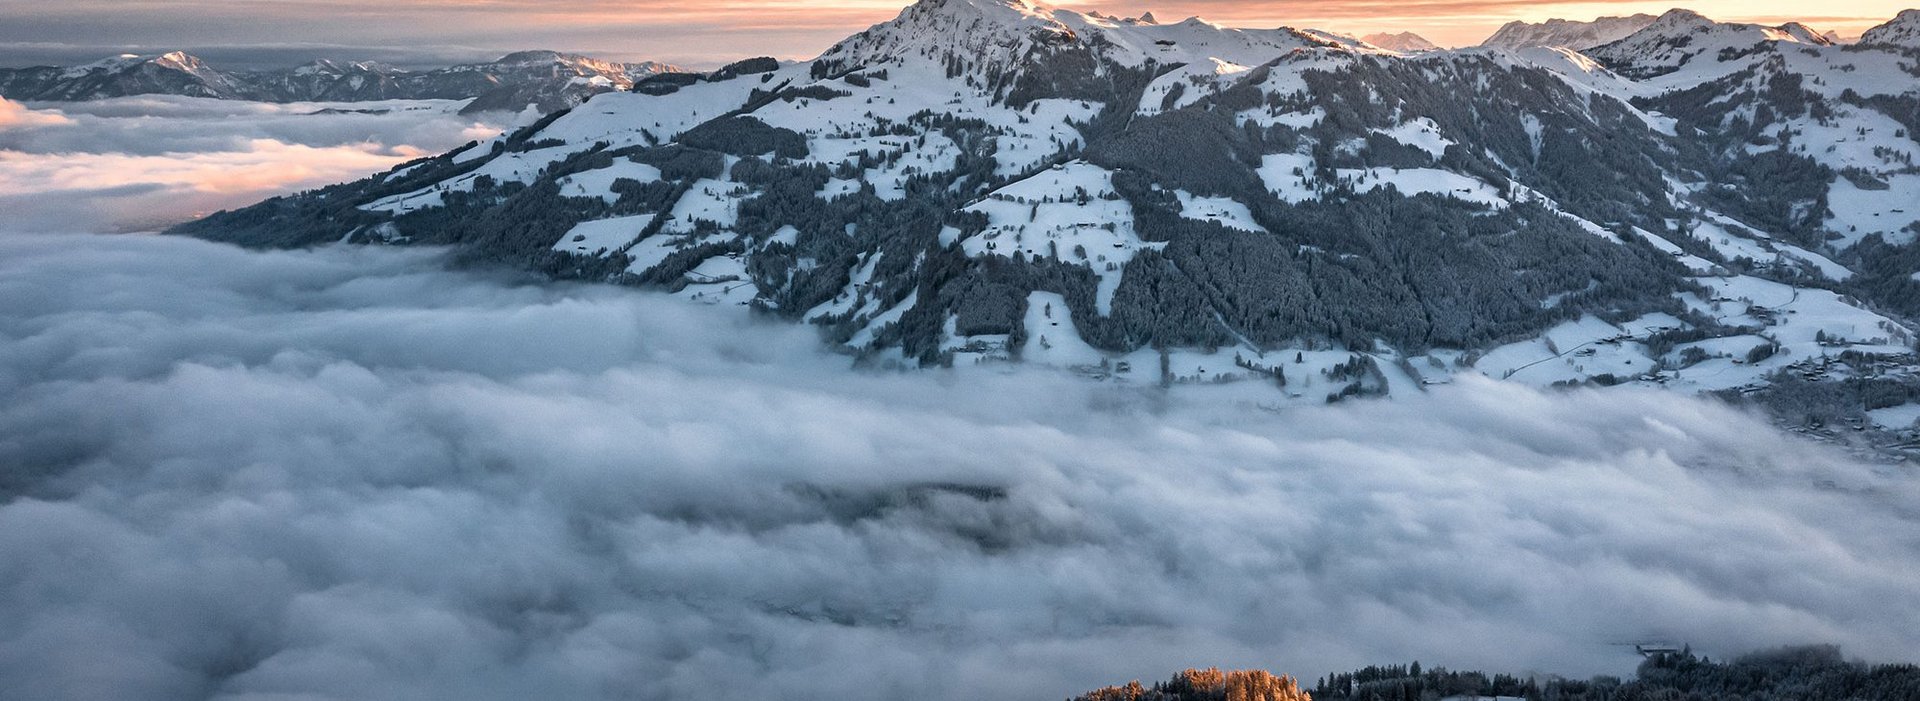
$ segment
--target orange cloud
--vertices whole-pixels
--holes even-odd
[[[363,177],[472,139],[484,139],[499,133],[496,127],[448,114],[373,116],[300,114],[310,106],[260,107],[186,98],[160,98],[152,100],[126,99],[73,106],[71,114],[48,114],[0,100],[0,212],[0,230],[152,230],[216,210],[242,206],[273,196]],[[121,116],[104,117],[86,110]]]
[[[255,139],[245,150],[204,153],[175,153],[147,156],[120,154],[33,154],[0,150],[0,192],[16,198],[37,198],[44,202],[74,202],[73,217],[95,217],[91,224],[115,230],[145,228],[182,221],[212,210],[243,205],[275,195],[357,178],[421,155],[417,150],[351,146],[317,147]]]
[[[72,121],[57,112],[33,110],[4,98],[0,98],[0,131],[16,127],[49,126],[68,124]]]

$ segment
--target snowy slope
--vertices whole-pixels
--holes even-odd
[[[1676,9],[1662,15],[1649,25],[1620,40],[1593,48],[1586,52],[1624,75],[1640,79],[1682,74],[1686,82],[1693,84],[1721,75],[1716,68],[1734,63],[1731,59],[1754,51],[1770,43],[1788,43],[1827,47],[1831,42],[1799,24],[1770,27],[1760,25],[1716,22],[1690,10]]]
[[[1920,48],[1920,9],[1910,9],[1903,11],[1891,21],[1873,28],[1864,33],[1859,40],[1858,44],[1872,46],[1895,46],[1909,48]]]
[[[1706,391],[1748,387],[1832,348],[1901,356],[1920,305],[1920,251],[1906,249],[1920,220],[1920,149],[1910,120],[1920,89],[1905,52],[1833,45],[1802,25],[1733,25],[1674,11],[1597,50],[1542,46],[1406,53],[1324,32],[1082,14],[1023,0],[925,0],[803,63],[751,59],[711,73],[649,77],[486,143],[370,180],[215,217],[183,231],[262,246],[331,241],[444,244],[558,277],[654,286],[698,302],[741,306],[817,326],[829,341],[878,364],[969,366],[1019,360],[1056,364],[1096,378],[1166,383],[1276,381],[1285,372],[1287,402],[1410,390],[1463,371],[1541,384],[1628,381]]]

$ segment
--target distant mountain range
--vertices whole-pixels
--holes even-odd
[[[544,113],[570,108],[598,93],[630,89],[639,79],[680,69],[661,63],[616,63],[551,51],[529,51],[510,54],[492,62],[414,72],[376,63],[319,61],[283,70],[224,72],[183,51],[151,56],[125,55],[76,66],[0,69],[0,96],[13,100],[78,101],[149,94],[160,94],[271,102],[334,101],[345,102],[398,99],[474,99],[465,111],[522,110],[531,105]]]
[[[1378,47],[1405,53],[1414,53],[1439,50],[1439,46],[1419,35],[1411,32],[1401,32],[1399,33],[1378,33],[1361,37],[1362,41]]]
[[[1574,21],[1555,19],[1540,23],[1512,22],[1505,25],[1480,45],[1486,48],[1517,49],[1535,47],[1561,47],[1585,51],[1625,39],[1665,19],[1669,22],[1697,25],[1702,18],[1699,14],[1684,9],[1661,16],[1642,14],[1623,17],[1604,17],[1591,21]],[[1836,32],[1818,32],[1800,23],[1789,23],[1776,27],[1760,27],[1756,25],[1745,25],[1757,31],[1770,31],[1791,34],[1809,43],[1842,44],[1851,43]],[[1897,19],[1881,28],[1885,37],[1875,40],[1882,44],[1899,44],[1911,40],[1885,33],[1898,31],[1905,21]]]
[[[175,232],[263,247],[334,243],[454,245],[471,257],[571,278],[650,286],[818,326],[831,342],[874,363],[929,367],[1023,360],[1150,382],[1270,381],[1301,402],[1419,388],[1467,372],[1541,385],[1635,383],[1766,398],[1776,387],[1823,387],[1780,402],[1803,420],[1859,422],[1920,396],[1920,361],[1912,356],[1920,314],[1920,13],[1906,13],[1846,47],[1803,27],[1722,23],[1682,10],[1603,32],[1564,24],[1509,47],[1407,53],[1312,29],[1234,29],[1195,19],[1173,23],[1076,13],[1023,0],[926,0],[800,64],[754,59],[713,73],[656,75],[505,136],[371,178],[212,216]],[[1881,413],[1870,419],[1903,429],[1913,415]]]
[[[1579,50],[1584,50],[1623,39],[1653,23],[1658,17],[1646,13],[1623,17],[1604,17],[1587,22],[1552,19],[1542,23],[1510,22],[1482,43],[1482,47],[1512,49],[1558,46]]]

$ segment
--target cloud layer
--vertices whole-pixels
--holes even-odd
[[[436,252],[353,249],[258,253],[187,240],[132,236],[0,236],[0,484],[0,677],[27,698],[928,698],[1049,698],[1189,664],[1259,666],[1307,675],[1393,660],[1581,675],[1630,669],[1626,640],[1682,640],[1716,655],[1782,643],[1835,642],[1868,659],[1894,659],[1920,648],[1920,503],[1909,467],[1860,464],[1716,404],[1638,391],[1546,393],[1486,381],[1389,401],[1272,414],[1212,387],[1175,392],[1086,382],[1041,371],[867,374],[819,351],[811,332],[626,289],[532,285],[488,274],[443,272]]]
[[[242,206],[271,196],[361,177],[410,159],[430,155],[498,132],[500,126],[455,114],[460,103],[449,101],[282,105],[157,96],[33,108],[0,99],[0,212],[0,232],[131,230],[159,228],[219,209]],[[329,106],[374,112],[321,112]]]

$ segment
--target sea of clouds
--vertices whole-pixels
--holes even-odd
[[[0,232],[155,230],[224,208],[235,208],[275,195],[353,179],[498,133],[509,115],[459,116],[460,101],[413,101],[274,104],[154,95],[88,102],[26,105],[0,98]]]
[[[1645,390],[1547,392],[1476,380],[1420,395],[1276,412],[1247,399],[1250,389],[1102,384],[1039,368],[860,372],[805,328],[632,289],[540,283],[505,273],[449,270],[443,251],[348,247],[262,253],[171,236],[60,234],[8,212],[0,234],[0,677],[8,697],[43,699],[1050,698],[1194,665],[1260,667],[1307,676],[1389,661],[1573,675],[1631,672],[1631,641],[1683,641],[1716,657],[1783,644],[1836,643],[1866,660],[1910,659],[1920,643],[1920,496],[1911,466],[1860,461],[1721,404]],[[144,117],[169,138],[162,159],[232,151],[220,137],[191,148],[199,107],[180,119]]]
[[[1920,650],[1920,504],[1909,467],[1862,465],[1721,405],[1649,391],[1547,393],[1483,380],[1421,396],[1277,413],[1193,391],[1095,383],[1046,371],[864,373],[821,351],[809,330],[628,289],[551,285],[445,269],[437,252],[347,248],[265,253],[153,236],[8,236],[0,242],[0,573],[0,678],[25,698],[1044,698],[1193,664],[1259,666],[1305,674],[1395,660],[1581,675],[1631,670],[1630,640],[1682,640],[1719,655],[1785,643],[1834,642],[1873,660]]]

